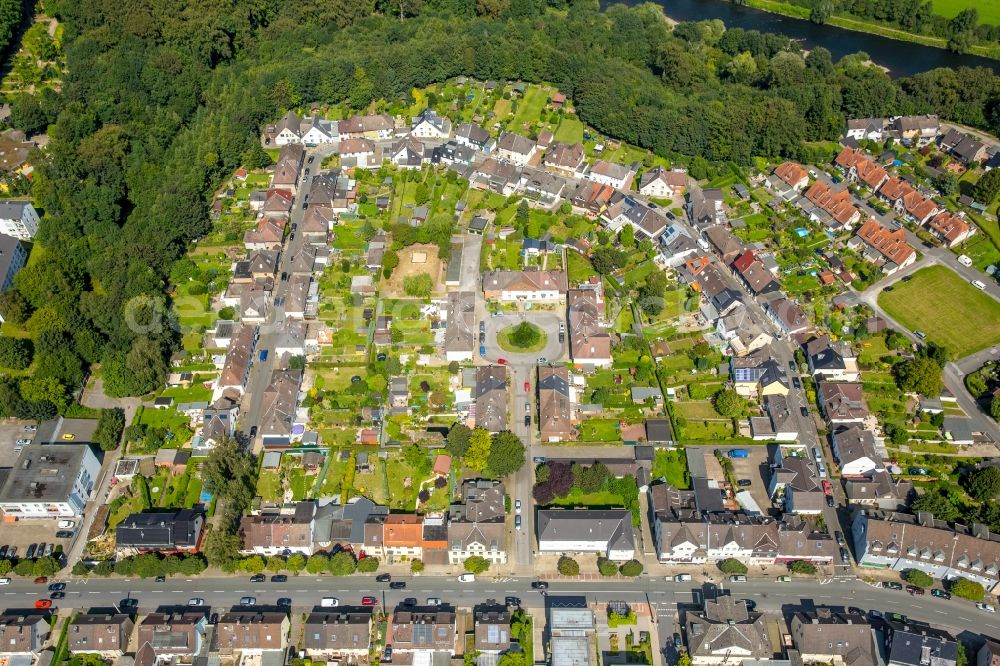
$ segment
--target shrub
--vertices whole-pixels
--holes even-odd
[[[733,558],[729,558],[719,563],[718,568],[724,573],[732,575],[745,575],[749,569],[740,561]]]
[[[560,574],[566,576],[575,576],[580,574],[580,568],[578,562],[572,558],[565,556],[561,556],[558,562],[557,569]]]
[[[918,569],[911,569],[906,572],[905,577],[906,582],[918,587],[925,588],[933,587],[934,582],[933,578],[928,574]]]
[[[425,570],[425,566],[422,560],[415,559],[411,561],[410,567],[411,573],[419,573]]]
[[[633,559],[621,565],[619,570],[622,575],[628,577],[638,577],[643,571],[643,564],[637,560]]]
[[[375,557],[366,557],[357,561],[356,568],[357,571],[363,573],[372,573],[378,570],[380,563],[379,559]]]
[[[801,560],[797,561],[790,562],[789,569],[794,573],[813,575],[818,571],[815,565],[806,561]]]
[[[608,625],[610,628],[614,628],[624,625],[633,625],[637,624],[637,617],[635,611],[630,610],[627,614],[622,614],[615,612],[610,612],[608,615]]]
[[[448,485],[448,482],[446,478],[440,476],[435,479],[434,484],[435,488],[441,489]]]
[[[964,578],[960,578],[951,584],[950,591],[955,596],[977,602],[983,599],[985,592],[982,585],[973,581]]]
[[[618,567],[612,560],[605,558],[598,558],[598,570],[602,576],[606,576],[608,577],[617,575],[619,571]]]
[[[483,573],[489,569],[490,562],[481,556],[471,556],[464,561],[463,566],[466,571],[473,574],[479,574]]]

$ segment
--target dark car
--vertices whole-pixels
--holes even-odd
[[[752,483],[751,480],[747,479],[740,479],[737,481],[737,485],[742,488],[749,487],[753,484]]]
[[[938,589],[932,589],[930,594],[934,597],[946,599],[951,599],[951,593],[944,590]]]
[[[315,157],[315,155],[310,155],[307,162],[311,164],[314,161]]]
[[[50,598],[56,600],[65,598],[65,592],[59,591],[58,591],[50,593]]]
[[[277,599],[276,606],[284,608],[290,608],[292,605],[292,598],[283,597]]]
[[[855,614],[864,616],[865,612],[859,607],[849,606],[846,611],[850,614]]]
[[[505,599],[505,604],[508,606],[520,606],[521,602],[520,598],[512,596],[507,596]]]
[[[850,558],[849,553],[847,549],[841,546],[840,551],[840,555],[841,559],[844,564],[850,564]]]
[[[802,388],[801,383],[798,377],[793,377],[792,379],[793,387],[796,389],[800,389]]]
[[[126,598],[121,600],[118,607],[122,610],[133,608],[137,608],[139,603],[137,598]]]
[[[72,538],[75,533],[71,530],[60,530],[55,533],[55,538],[65,539]]]
[[[886,615],[886,618],[891,621],[903,624],[907,624],[907,617],[902,614],[893,612]]]
[[[827,495],[826,498],[826,502],[827,506],[831,508],[835,506],[835,500],[833,496],[831,495]]]
[[[212,613],[211,617],[209,619],[209,623],[214,625],[218,623],[219,616],[218,613]]]
[[[839,544],[842,546],[845,544],[844,537],[843,533],[839,530],[835,530],[834,535],[837,542]]]
[[[376,577],[376,581],[379,582],[387,582],[391,581],[391,575],[386,573],[384,574],[380,574]]]
[[[674,632],[673,635],[673,646],[678,650],[682,648],[683,644],[682,638],[680,633]]]
[[[484,345],[486,341],[486,337],[485,333],[480,333],[479,336],[479,343],[480,345]]]
[[[383,362],[387,360],[387,354],[383,352],[384,353],[380,353],[376,356],[377,361]]]
[[[359,375],[355,375],[351,377],[351,383],[358,383],[362,381],[362,379]]]
[[[288,578],[287,575],[281,574],[276,575],[272,575],[270,579],[272,583],[282,583],[287,582]]]
[[[756,607],[756,602],[750,599],[745,599],[744,602],[746,606],[746,608],[750,611],[754,611]]]
[[[793,360],[789,360],[788,363],[789,369],[794,372],[797,371],[797,366],[795,361]]]
[[[288,275],[287,271],[283,271],[281,274],[280,279],[282,281],[287,281],[288,277]]]
[[[525,415],[524,420],[524,425],[528,428],[531,424],[531,419],[530,415]]]
[[[160,583],[164,582],[166,581],[166,577],[162,575],[155,577],[155,582]]]
[[[901,278],[903,282],[908,282],[913,279],[911,275],[906,275]]]
[[[257,426],[252,426],[249,432],[249,436],[251,439],[255,437],[258,429]]]
[[[258,583],[265,582],[266,578],[265,574],[257,574],[250,577],[250,582],[254,583]]]
[[[382,660],[384,662],[391,662],[392,658],[392,645],[386,645],[384,649]]]
[[[9,547],[8,545],[3,545],[0,549],[0,560],[5,559],[7,555]]]
[[[53,583],[48,586],[48,590],[53,591],[62,591],[66,589],[66,583],[62,582],[56,582],[58,583]]]
[[[548,589],[549,585],[546,581],[533,581],[531,584],[532,589],[537,589],[541,590]]]
[[[809,412],[807,407],[803,406],[800,407],[800,412],[803,417],[807,417],[809,416]]]
[[[389,584],[390,589],[406,589],[406,581],[394,581]]]
[[[404,606],[416,606],[418,602],[419,601],[415,598],[410,597],[408,598],[403,599],[402,604]]]
[[[924,595],[925,591],[921,588],[913,585],[908,585],[910,586],[906,586],[906,590],[909,594],[914,595]]]
[[[33,559],[34,555],[37,548],[37,544],[33,543],[29,545],[25,554],[25,559]]]

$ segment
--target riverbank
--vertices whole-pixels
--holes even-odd
[[[947,40],[942,38],[912,33],[868,20],[850,16],[834,15],[827,20],[825,24],[848,30],[872,34],[899,41],[909,42],[940,49],[947,49]],[[792,18],[808,21],[811,12],[808,8],[777,0],[744,0],[745,6]],[[986,46],[978,45],[970,48],[971,54],[1000,61],[1000,45]]]

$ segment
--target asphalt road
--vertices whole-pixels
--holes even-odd
[[[490,317],[486,320],[486,358],[492,361],[502,357],[510,365],[537,365],[537,358],[544,357],[549,362],[556,362],[564,355],[565,343],[560,343],[558,337],[559,330],[558,323],[565,320],[554,311],[528,311],[517,313],[506,313],[500,316]],[[546,345],[541,351],[527,353],[515,353],[501,349],[496,340],[497,333],[501,330],[518,324],[523,321],[527,321],[541,328],[547,336]]]
[[[342,604],[359,604],[362,596],[372,595],[391,608],[407,597],[437,597],[457,607],[469,607],[490,598],[501,599],[509,595],[518,596],[525,608],[542,608],[562,597],[585,597],[589,603],[603,604],[616,599],[647,606],[656,615],[673,616],[679,607],[699,604],[703,598],[723,594],[755,600],[760,610],[786,613],[823,605],[839,607],[850,606],[904,614],[911,618],[960,631],[968,629],[1000,637],[1000,617],[977,610],[969,601],[936,599],[928,595],[913,598],[905,592],[877,589],[855,579],[820,582],[809,578],[778,585],[773,578],[755,578],[746,583],[716,583],[676,583],[646,576],[635,580],[551,582],[546,594],[530,588],[531,579],[525,577],[497,580],[481,578],[473,583],[460,583],[454,578],[432,577],[393,577],[408,582],[405,590],[388,590],[388,584],[376,583],[373,576],[358,575],[340,578],[303,575],[282,583],[250,583],[248,577],[200,577],[192,579],[174,578],[164,583],[135,579],[68,580],[66,598],[57,602],[58,606],[82,609],[114,606],[125,598],[138,598],[140,611],[147,612],[161,606],[186,605],[191,598],[201,598],[217,612],[238,604],[241,596],[254,596],[260,606],[274,605],[279,597],[291,597],[294,608],[309,608],[319,604],[323,597],[336,596]],[[31,608],[35,600],[48,594],[43,586],[17,580],[0,592],[4,608]]]

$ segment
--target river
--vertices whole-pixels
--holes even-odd
[[[804,48],[823,46],[831,52],[835,61],[846,55],[862,51],[868,53],[873,61],[886,68],[893,77],[906,76],[941,67],[986,66],[1000,74],[1000,61],[969,55],[961,55],[945,50],[908,42],[894,40],[866,33],[847,30],[828,25],[820,26],[805,20],[792,18],[730,3],[725,0],[652,0],[663,7],[666,16],[679,21],[693,21],[720,18],[729,28],[737,27],[781,34],[799,41]],[[637,0],[626,4],[639,4]]]

